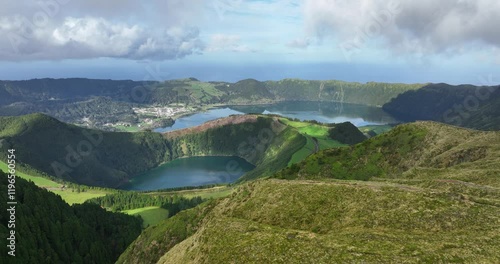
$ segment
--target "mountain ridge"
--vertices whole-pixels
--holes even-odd
[[[202,156],[238,156],[255,165],[255,169],[241,179],[245,180],[267,176],[288,165],[292,155],[306,144],[306,137],[294,128],[284,124],[277,116],[254,115],[238,115],[211,121],[198,127],[163,134],[151,132],[128,133],[124,132],[107,132],[79,127],[61,122],[44,114],[33,114],[19,117],[0,117],[0,137],[3,143],[2,149],[17,148],[19,162],[26,164],[32,168],[67,181],[94,186],[117,187],[134,177],[163,163],[183,157]],[[53,140],[53,133],[57,134],[58,140]],[[0,157],[5,159],[5,152],[1,152]]]
[[[500,187],[499,174],[500,132],[488,132],[459,128],[439,123],[426,121],[401,125],[388,132],[348,148],[326,150],[312,155],[305,160],[280,171],[274,177],[243,183],[228,197],[213,201],[210,207],[194,208],[184,216],[195,220],[195,228],[184,235],[182,241],[170,239],[167,233],[154,231],[168,227],[178,229],[172,225],[181,219],[167,219],[156,227],[147,229],[126,251],[120,258],[119,263],[131,263],[141,254],[147,255],[150,262],[165,263],[220,263],[231,262],[258,263],[276,263],[395,262],[495,262],[499,259]],[[408,148],[397,156],[389,156],[381,160],[383,172],[359,178],[354,176],[365,171],[356,170],[378,153],[389,153],[400,147],[404,148],[408,142],[419,148]],[[336,162],[326,158],[332,157],[346,166],[353,177],[329,177],[330,170],[328,166]],[[349,157],[337,154],[341,152],[354,153],[361,145],[363,150],[353,159],[362,165],[349,165]],[[418,160],[399,165],[400,158],[419,157]],[[196,210],[207,208],[202,219],[196,217]],[[309,171],[316,168],[320,159],[324,159],[318,172]],[[153,245],[162,251],[152,250]],[[321,171],[327,175],[313,174]],[[420,152],[424,147],[429,153]],[[474,151],[480,149],[476,157]]]

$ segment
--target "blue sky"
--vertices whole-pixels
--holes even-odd
[[[165,1],[71,0],[3,1],[0,17],[0,56],[0,79],[12,79],[84,77],[112,79],[159,80],[192,77],[207,81],[213,80],[236,81],[241,79],[276,80],[284,78],[333,79],[364,82],[373,81],[420,83],[428,82],[467,83],[493,85],[500,77],[500,17],[500,3],[495,0],[392,1],[370,0],[349,1],[345,0],[169,0]]]

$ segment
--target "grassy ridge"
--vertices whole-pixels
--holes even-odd
[[[500,244],[498,238],[499,208],[479,203],[471,203],[466,199],[458,199],[449,193],[417,188],[410,189],[398,185],[383,183],[288,181],[267,180],[247,184],[231,197],[224,200],[207,216],[204,225],[193,236],[176,245],[161,258],[159,263],[224,263],[228,262],[255,263],[326,263],[359,262],[375,263],[400,262],[410,263],[425,262],[496,262],[500,257],[499,253]]]
[[[315,152],[315,148],[316,146],[312,138],[310,137],[306,137],[307,142],[301,149],[294,153],[289,162],[288,165],[291,165],[299,162],[307,158],[307,157]]]
[[[293,128],[305,137],[307,141],[299,150],[295,152],[288,163],[289,166],[298,162],[302,161],[310,155],[318,151],[335,147],[342,147],[347,145],[335,140],[330,137],[330,131],[333,127],[324,125],[301,121],[293,120],[286,118],[280,118],[280,122],[288,126]]]
[[[423,145],[421,144],[426,134],[426,130],[412,125],[403,125],[387,133],[368,140],[360,144],[347,148],[338,148],[322,151],[308,158],[303,162],[290,167],[277,174],[276,177],[289,179],[304,178],[308,179],[329,178],[361,180],[367,180],[373,177],[381,177],[396,173],[402,172],[408,168],[405,161],[412,159],[415,151],[421,150]]]
[[[315,179],[328,178],[362,180],[368,180],[374,177],[385,178],[391,178],[404,176],[410,178],[425,177],[425,174],[442,175],[448,177],[455,174],[454,179],[472,181],[482,177],[472,176],[476,174],[483,175],[480,183],[493,182],[491,174],[498,171],[498,166],[500,154],[500,134],[496,132],[481,132],[458,128],[431,122],[419,122],[417,123],[401,125],[390,131],[349,148],[326,150],[310,157],[301,163],[286,169],[277,174],[276,177],[290,179]]]
[[[241,185],[228,197],[213,202],[213,207],[202,219],[196,219],[196,228],[184,234],[182,241],[169,235],[169,231],[178,232],[171,219],[158,226],[161,232],[147,230],[145,237],[139,237],[120,259],[121,263],[131,263],[147,254],[150,262],[171,263],[346,263],[354,262],[379,263],[401,262],[408,263],[447,263],[451,262],[470,263],[496,263],[500,258],[500,235],[498,227],[500,223],[500,133],[468,130],[430,122],[421,122],[399,126],[388,132],[351,147],[322,151],[278,173],[277,177],[297,180],[280,180],[276,179],[258,180]],[[164,250],[150,250],[157,247]]]
[[[118,260],[117,263],[155,263],[162,256],[173,247],[196,232],[200,226],[201,222],[216,204],[213,200],[205,203],[195,208],[183,211],[172,217],[165,220],[157,225],[151,226],[141,233],[138,239],[128,247]]]
[[[36,170],[72,182],[94,186],[118,187],[129,179],[161,164],[182,157],[212,155],[230,155],[244,158],[257,166],[256,172],[247,178],[252,178],[270,174],[286,166],[292,155],[304,144],[299,134],[276,121],[272,117],[260,116],[255,117],[256,122],[230,123],[235,117],[229,117],[225,119],[229,124],[216,126],[207,130],[199,131],[194,130],[179,137],[169,138],[157,133],[150,132],[128,133],[104,132],[86,129],[63,123],[42,114],[35,114],[19,117],[0,117],[0,137],[3,141],[0,158],[5,158],[7,148],[15,148],[17,152],[17,162],[27,164]],[[52,137],[57,133],[57,141]]]

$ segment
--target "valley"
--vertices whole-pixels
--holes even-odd
[[[363,0],[347,1],[308,0],[82,1],[46,0],[42,1],[3,1],[0,17],[0,202],[6,207],[0,213],[0,264],[382,264],[500,264],[500,2],[492,0],[402,1]]]
[[[223,263],[235,260],[249,263],[286,262],[290,258],[302,263],[354,262],[364,260],[371,262],[408,259],[412,262],[469,262],[476,259],[487,262],[497,259],[499,215],[500,138],[497,131],[482,131],[457,127],[435,122],[403,122],[398,120],[413,121],[394,111],[393,104],[408,105],[406,96],[422,93],[426,96],[426,88],[412,87],[408,93],[398,90],[384,107],[343,102],[259,100],[254,98],[259,104],[249,104],[231,92],[227,103],[209,101],[207,96],[223,96],[221,84],[195,86],[196,80],[170,82],[193,85],[199,99],[208,104],[199,106],[175,102],[171,104],[142,104],[98,98],[88,101],[109,104],[114,110],[130,108],[130,114],[142,121],[107,123],[106,127],[61,121],[48,115],[39,113],[0,118],[0,170],[7,171],[5,150],[16,147],[19,170],[18,177],[32,182],[63,203],[76,207],[98,205],[103,214],[129,215],[141,221],[125,220],[143,231],[131,234],[113,258],[120,263]],[[466,125],[489,130],[495,129],[496,93],[489,102],[468,117]],[[254,89],[261,89],[264,96],[278,95],[279,87],[267,94],[264,84],[254,81],[244,81]],[[480,112],[490,114],[480,121],[473,116]],[[479,249],[467,249],[471,242]],[[359,243],[364,240],[385,242]],[[295,80],[292,84],[307,84]]]
[[[146,229],[119,259],[117,263],[132,263],[144,257],[148,262],[169,263],[209,263],[234,261],[256,263],[268,262],[287,263],[291,258],[295,263],[374,262],[408,261],[413,262],[495,262],[499,257],[500,189],[499,180],[500,134],[496,132],[482,132],[462,129],[431,122],[422,122],[399,126],[389,132],[348,148],[325,150],[311,156],[304,161],[280,171],[274,177],[242,184],[229,196],[181,213],[157,226]],[[372,163],[381,165],[381,170],[370,171]],[[179,221],[193,223],[190,227],[178,226]],[[415,144],[416,148],[406,147],[408,143]],[[344,151],[357,156],[343,155]],[[161,230],[170,230],[166,236]],[[353,160],[362,160],[359,165]],[[152,245],[146,250],[143,245]]]
[[[243,80],[235,83],[219,82],[202,82],[193,78],[156,82],[146,82],[75,79],[40,79],[25,81],[0,81],[0,94],[4,94],[0,100],[0,115],[11,116],[42,112],[63,121],[90,128],[112,131],[137,131],[171,126],[177,118],[212,108],[255,105],[254,109],[245,107],[239,109],[248,109],[243,113],[262,113],[266,110],[255,110],[260,105],[278,104],[278,111],[294,106],[285,102],[313,102],[338,103],[333,110],[342,113],[344,104],[364,105],[374,107],[380,107],[402,92],[422,88],[424,84],[354,83],[335,81],[315,81],[291,79],[263,82],[251,79]],[[332,111],[332,107],[326,107],[325,111]],[[333,122],[323,118],[320,122]],[[280,106],[280,101],[286,104]]]

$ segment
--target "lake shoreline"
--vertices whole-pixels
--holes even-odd
[[[201,106],[197,109],[189,112],[183,112],[171,117],[174,121],[174,125],[167,127],[158,127],[151,129],[155,132],[161,133],[165,133],[176,130],[185,128],[187,127],[183,127],[172,129],[181,118],[185,118],[191,116],[208,112],[212,110],[224,109],[228,109],[233,110],[239,114],[248,114],[253,112],[247,112],[232,108],[257,106],[255,107],[264,106],[275,106],[281,104],[285,104],[289,103],[293,104],[300,103],[305,104],[312,103],[317,104],[321,105],[336,104],[342,105],[342,107],[348,107],[361,108],[363,107],[376,109],[379,111],[383,111],[381,106],[372,106],[361,104],[338,102],[325,101],[295,100],[293,101],[289,100],[283,101],[264,102],[250,103],[224,103],[205,105]],[[230,115],[224,115],[226,116],[217,117],[213,119],[205,120],[205,122],[229,116]],[[387,123],[398,122],[395,118],[391,116],[392,121]],[[280,114],[285,117],[294,118],[286,115],[287,114]],[[313,116],[311,119],[303,119],[306,120],[315,120]],[[378,123],[377,122],[373,123],[366,125],[374,125]],[[197,124],[198,125],[204,124],[204,122]],[[389,114],[385,113],[388,116],[390,116]],[[270,111],[271,113],[274,111]],[[256,113],[259,111],[254,112]]]

